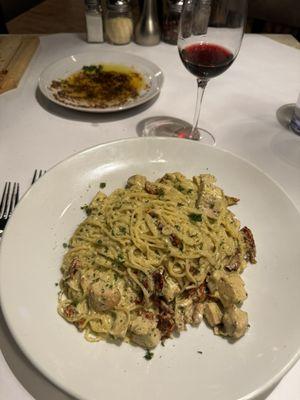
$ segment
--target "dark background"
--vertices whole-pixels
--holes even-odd
[[[38,33],[73,32],[84,31],[84,0],[0,0],[0,33],[4,33],[6,28],[9,33]],[[300,41],[300,0],[248,0],[249,5],[248,10],[248,20],[246,32],[259,33],[264,33],[291,34]],[[131,0],[136,15],[138,12],[143,0]],[[35,18],[42,16],[40,24],[31,24],[28,18],[28,12],[30,17],[35,16]],[[160,17],[161,16],[165,0],[157,0]],[[50,18],[48,28],[45,24],[46,18]]]

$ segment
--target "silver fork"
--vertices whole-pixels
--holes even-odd
[[[0,207],[0,238],[1,238],[5,227],[7,222],[15,207],[18,202],[19,198],[19,183],[14,182],[13,184],[10,182],[6,182],[5,185],[1,200]]]
[[[46,170],[41,170],[41,169],[39,170],[35,169],[31,184],[32,185],[40,178],[46,173]]]

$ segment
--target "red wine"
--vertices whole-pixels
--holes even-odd
[[[189,45],[179,51],[181,59],[185,66],[190,72],[196,76],[201,79],[209,79],[218,75],[224,72],[234,61],[234,57],[232,53],[227,49],[223,47],[216,44],[202,43],[204,44],[195,44]]]

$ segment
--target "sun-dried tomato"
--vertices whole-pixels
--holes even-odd
[[[154,283],[155,292],[159,294],[161,293],[164,285],[164,281],[163,276],[161,272],[154,272],[152,275]]]

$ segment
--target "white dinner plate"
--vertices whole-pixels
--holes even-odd
[[[300,329],[300,293],[299,286],[300,276],[299,259],[300,215],[287,196],[269,177],[249,163],[227,152],[189,140],[157,138],[139,138],[123,140],[93,147],[69,158],[48,171],[23,197],[6,227],[0,254],[0,283],[2,308],[10,330],[24,353],[46,376],[63,389],[78,398],[88,400],[104,399],[117,400],[189,399],[222,400],[252,399],[278,382],[299,357]],[[63,243],[67,241],[75,228],[86,216],[80,207],[89,202],[98,190],[100,182],[106,182],[106,193],[124,185],[128,177],[134,174],[144,174],[150,179],[155,179],[168,171],[180,171],[190,177],[196,174],[209,172],[215,175],[227,194],[239,197],[241,202],[232,209],[243,224],[253,231],[257,246],[257,264],[248,267],[243,275],[249,297],[243,307],[249,314],[250,328],[244,337],[233,344],[216,335],[203,323],[197,328],[190,328],[178,338],[166,341],[165,346],[158,346],[151,361],[144,360],[144,350],[125,343],[120,346],[104,342],[92,343],[86,342],[80,333],[57,314],[57,283],[60,278],[60,266],[64,252]]]
[[[70,56],[59,60],[48,66],[41,74],[39,80],[39,87],[42,93],[50,100],[62,106],[81,111],[103,113],[114,112],[129,109],[143,104],[153,98],[160,92],[163,82],[163,74],[161,70],[157,65],[146,59],[135,55],[114,51],[99,50],[98,52],[88,53],[82,53]],[[78,106],[65,103],[56,98],[50,88],[52,81],[66,78],[73,73],[78,71],[84,66],[94,64],[116,64],[128,67],[133,68],[143,76],[148,87],[146,90],[142,90],[138,97],[130,100],[123,105],[119,106],[104,108],[91,108]]]

